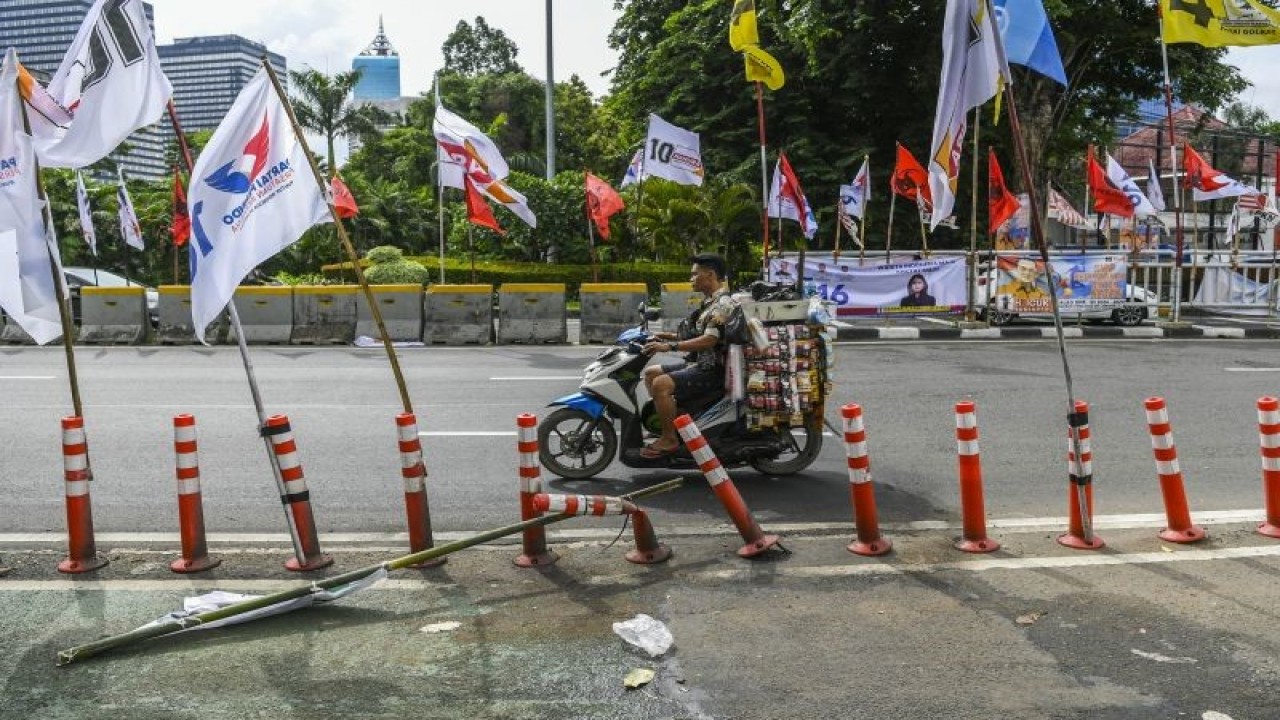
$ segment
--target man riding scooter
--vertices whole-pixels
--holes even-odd
[[[658,332],[642,347],[646,355],[664,352],[686,353],[686,360],[650,365],[644,369],[644,382],[662,424],[661,436],[639,451],[642,458],[656,460],[676,452],[680,445],[674,422],[679,404],[708,394],[722,392],[724,387],[725,326],[735,306],[726,284],[726,263],[719,254],[704,253],[693,256],[690,280],[694,291],[703,293],[704,298],[698,311],[681,325],[682,333]]]

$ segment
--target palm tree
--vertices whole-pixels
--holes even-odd
[[[312,69],[289,72],[295,97],[293,103],[298,122],[305,129],[323,136],[327,145],[327,166],[331,171],[336,168],[334,144],[337,137],[369,137],[378,135],[380,125],[387,125],[393,120],[390,114],[374,106],[365,104],[357,105],[352,102],[352,93],[362,74],[360,70],[347,71],[331,76]]]

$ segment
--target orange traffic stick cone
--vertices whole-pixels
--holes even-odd
[[[416,553],[432,548],[433,542],[429,506],[425,483],[427,475],[415,415],[411,413],[400,413],[396,418],[399,448],[400,453],[409,539],[411,552]],[[447,562],[447,555],[412,566],[416,568],[435,567]]]
[[[670,549],[660,544],[646,514],[632,502],[623,498],[600,495],[591,496],[538,493],[534,497],[534,505],[539,514],[547,513],[602,517],[609,515],[629,515],[632,519],[636,548],[624,555],[628,561],[639,564],[653,564],[665,561],[672,555]]]
[[[195,419],[191,414],[181,414],[173,417],[175,458],[180,532],[182,557],[170,564],[170,570],[180,573],[193,573],[217,567],[222,561],[208,555],[199,473]]]
[[[1078,549],[1099,549],[1105,546],[1104,541],[1092,532],[1093,499],[1092,492],[1092,457],[1087,402],[1077,400],[1074,404],[1074,412],[1069,417],[1068,453],[1069,501],[1068,532],[1058,537],[1056,541],[1067,547]],[[1077,444],[1079,448],[1078,458],[1076,452]]]
[[[683,414],[674,421],[680,436],[690,451],[694,459],[746,543],[736,552],[739,556],[748,558],[760,555],[779,543],[779,536],[765,534],[760,528],[725,470],[696,425],[688,414]]]
[[[982,553],[994,551],[1000,547],[999,543],[987,537],[982,474],[978,440],[979,436],[976,418],[976,405],[970,401],[962,401],[955,404],[960,499],[962,508],[963,536],[955,545],[960,550],[972,553]]]
[[[860,405],[848,404],[841,408],[851,497],[857,538],[847,546],[849,552],[866,556],[876,556],[888,553],[892,547],[892,542],[880,534],[876,502],[870,472],[865,430]]]
[[[274,452],[275,464],[281,488],[281,501],[285,507],[295,551],[295,557],[285,562],[286,569],[293,571],[309,571],[325,567],[333,563],[332,557],[321,552],[318,535],[315,525],[308,490],[288,417],[284,415],[276,415],[268,418],[261,432],[267,436]]]
[[[95,541],[89,483],[92,478],[88,455],[87,442],[82,417],[69,415],[61,420],[64,463],[65,499],[68,529],[69,555],[57,565],[57,570],[64,573],[76,574],[95,570],[108,564],[108,559],[97,554]]]
[[[1272,538],[1280,538],[1280,400],[1274,397],[1264,396],[1257,401],[1262,471],[1266,518],[1256,529],[1259,533]]]
[[[541,481],[539,451],[536,428],[538,419],[532,414],[517,415],[521,521],[533,520],[541,515],[535,506],[534,496],[541,492]],[[524,530],[522,534],[522,553],[513,560],[514,564],[520,567],[530,567],[550,565],[559,559],[558,555],[547,548],[545,528],[539,527]]]
[[[637,508],[631,515],[635,544],[635,548],[625,554],[625,559],[636,564],[654,564],[666,561],[672,556],[672,550],[658,541],[656,534],[646,512]]]
[[[1165,403],[1161,397],[1149,397],[1144,402],[1151,439],[1166,515],[1168,526],[1157,534],[1162,540],[1179,543],[1192,543],[1202,539],[1207,535],[1203,528],[1192,524],[1179,463]]]

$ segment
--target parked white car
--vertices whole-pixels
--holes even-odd
[[[1060,278],[1055,274],[1059,291],[1059,308],[1062,316],[1069,319],[1108,320],[1119,326],[1135,326],[1150,318],[1158,317],[1159,300],[1156,294],[1132,283],[1125,283],[1125,297],[1112,300],[1091,299],[1085,307],[1074,306],[1068,300],[1071,283],[1062,283]],[[1020,317],[1041,318],[1052,317],[1051,311],[1045,311],[1014,311],[1005,296],[991,291],[998,285],[1001,276],[986,265],[981,264],[974,295],[975,307],[980,318],[996,326],[1006,325]]]

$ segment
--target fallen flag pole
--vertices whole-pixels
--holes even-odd
[[[354,583],[381,571],[390,571],[410,568],[455,552],[527,530],[574,518],[578,515],[563,513],[555,515],[547,515],[490,530],[473,536],[290,589],[235,603],[214,610],[139,628],[132,631],[59,651],[57,657],[57,666],[65,666],[140,641],[172,634],[209,624]],[[625,500],[631,501],[656,495],[674,490],[683,483],[683,477],[674,479],[621,496]]]
[[[1074,465],[1071,474],[1079,504],[1083,539],[1087,543],[1093,543],[1092,519],[1087,488],[1092,478],[1081,470],[1085,465],[1082,452],[1080,427],[1087,423],[1087,413],[1083,416],[1076,411],[1071,371],[1065,347],[1063,327],[1047,244],[1039,212],[1034,210],[1029,213],[1032,234],[1038,247],[1046,276],[1057,342],[1063,370],[1068,404],[1069,439]],[[1010,129],[1029,202],[1033,209],[1040,207],[1018,116],[1012,82],[1004,84],[1004,90],[1007,100]],[[993,39],[997,46],[1000,58],[1005,56],[1002,38],[995,32]],[[989,0],[982,0],[987,13],[992,11]]]
[[[341,243],[353,266],[354,273],[360,285],[381,338],[399,391],[405,413],[412,414],[413,410],[406,383],[378,303],[360,265],[358,257],[330,196],[326,196],[326,203]],[[310,167],[320,188],[325,188],[327,185],[305,140],[292,106],[287,97],[272,66],[264,58],[262,64],[288,116],[295,136],[304,149]]]

